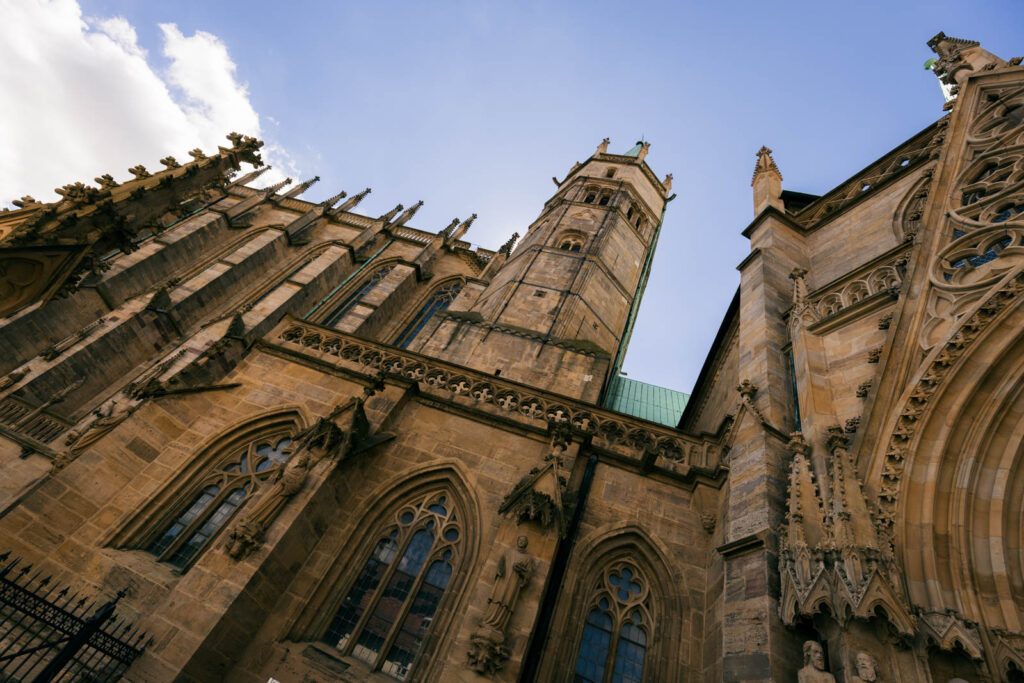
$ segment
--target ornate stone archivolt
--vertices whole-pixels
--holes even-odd
[[[792,626],[800,616],[811,616],[825,607],[842,625],[852,618],[867,620],[879,615],[879,609],[902,636],[914,634],[915,624],[899,582],[899,573],[890,546],[878,537],[875,522],[864,495],[843,428],[836,426],[829,429],[830,473],[831,491],[820,491],[808,459],[809,447],[798,432],[789,443],[794,456],[790,468],[787,518],[780,543],[780,563],[782,578],[780,611],[783,622]]]
[[[560,396],[539,391],[529,392],[520,385],[501,381],[494,377],[465,368],[353,337],[337,331],[290,319],[283,322],[276,337],[283,349],[308,355],[321,361],[351,364],[363,371],[367,368],[446,392],[455,400],[541,422],[567,422],[575,432],[590,436],[595,446],[606,448],[648,466],[656,466],[681,475],[697,472],[716,474],[722,462],[723,448],[719,443],[706,439],[698,439],[668,428],[660,428]]]

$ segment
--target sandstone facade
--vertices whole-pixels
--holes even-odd
[[[356,212],[369,190],[313,204],[300,198],[313,181],[254,190],[255,173],[230,181],[242,161],[260,165],[258,140],[231,135],[231,146],[152,173],[136,166],[130,182],[67,185],[56,205],[24,198],[0,219],[0,415],[0,546],[96,596],[127,590],[117,609],[146,628],[150,644],[125,675],[130,681],[586,681],[1020,680],[1024,665],[1024,475],[1020,474],[1024,317],[1024,68],[942,33],[930,42],[939,57],[934,70],[956,90],[950,113],[822,197],[788,191],[767,147],[756,155],[751,253],[739,266],[742,281],[677,428],[602,408],[608,385],[620,368],[672,191],[647,165],[648,143],[614,155],[605,139],[590,158],[570,169],[534,223],[497,250],[472,249],[464,239],[475,215],[433,232],[410,227],[420,203],[373,218]]]

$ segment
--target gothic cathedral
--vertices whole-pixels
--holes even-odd
[[[413,227],[420,201],[373,218],[357,211],[370,189],[313,204],[300,198],[314,180],[253,189],[260,170],[235,178],[243,162],[261,169],[260,140],[235,134],[213,154],[194,149],[187,163],[166,156],[159,171],[134,166],[130,179],[67,184],[54,204],[24,197],[0,214],[0,612],[1,680],[205,681],[307,683],[335,681],[552,682],[798,681],[802,683],[1024,681],[1024,66],[940,33],[930,41],[949,112],[822,197],[785,189],[769,148],[756,153],[749,255],[739,264],[740,284],[690,397],[627,379],[620,371],[673,188],[648,165],[649,143],[611,152],[608,139],[566,173],[534,222],[493,252],[465,241],[475,215],[429,230]]]

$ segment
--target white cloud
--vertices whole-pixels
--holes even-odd
[[[121,16],[86,20],[75,0],[0,0],[0,91],[6,94],[0,112],[0,205],[27,193],[41,200],[56,200],[53,188],[75,181],[91,182],[91,178],[108,172],[118,179],[131,178],[126,169],[141,162],[152,170],[160,169],[158,159],[170,154],[187,162],[187,151],[198,146],[211,154],[230,130],[261,137],[260,117],[253,108],[245,85],[239,82],[227,46],[217,36],[201,31],[185,37],[175,24],[162,24],[163,52],[170,62],[165,73],[158,73],[147,60],[147,53],[138,44],[134,27]],[[260,179],[271,183],[287,174],[297,178],[294,161],[278,146],[268,143],[263,158],[276,167]]]

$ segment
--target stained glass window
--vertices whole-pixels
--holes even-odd
[[[461,291],[462,283],[456,282],[440,288],[427,300],[415,316],[400,333],[394,343],[399,348],[407,348],[415,338],[436,314],[448,308]]]
[[[596,584],[592,606],[587,614],[576,660],[574,682],[579,683],[640,683],[643,679],[645,661],[651,625],[649,610],[649,594],[647,581],[635,566],[628,562],[620,561],[609,566]]]
[[[265,482],[273,478],[290,455],[292,439],[288,436],[280,434],[252,442],[219,461],[217,465],[198,482],[194,493],[180,511],[155,534],[145,547],[147,552],[183,571],[193,563],[209,543],[226,525],[249,496]]]
[[[379,269],[358,289],[343,300],[326,318],[323,323],[324,326],[332,327],[342,320],[349,311],[379,285],[394,268],[394,264],[384,266]]]
[[[399,510],[381,534],[372,552],[354,581],[324,636],[323,641],[400,680],[408,678],[454,572],[462,534],[459,517],[445,492],[434,492]]]

